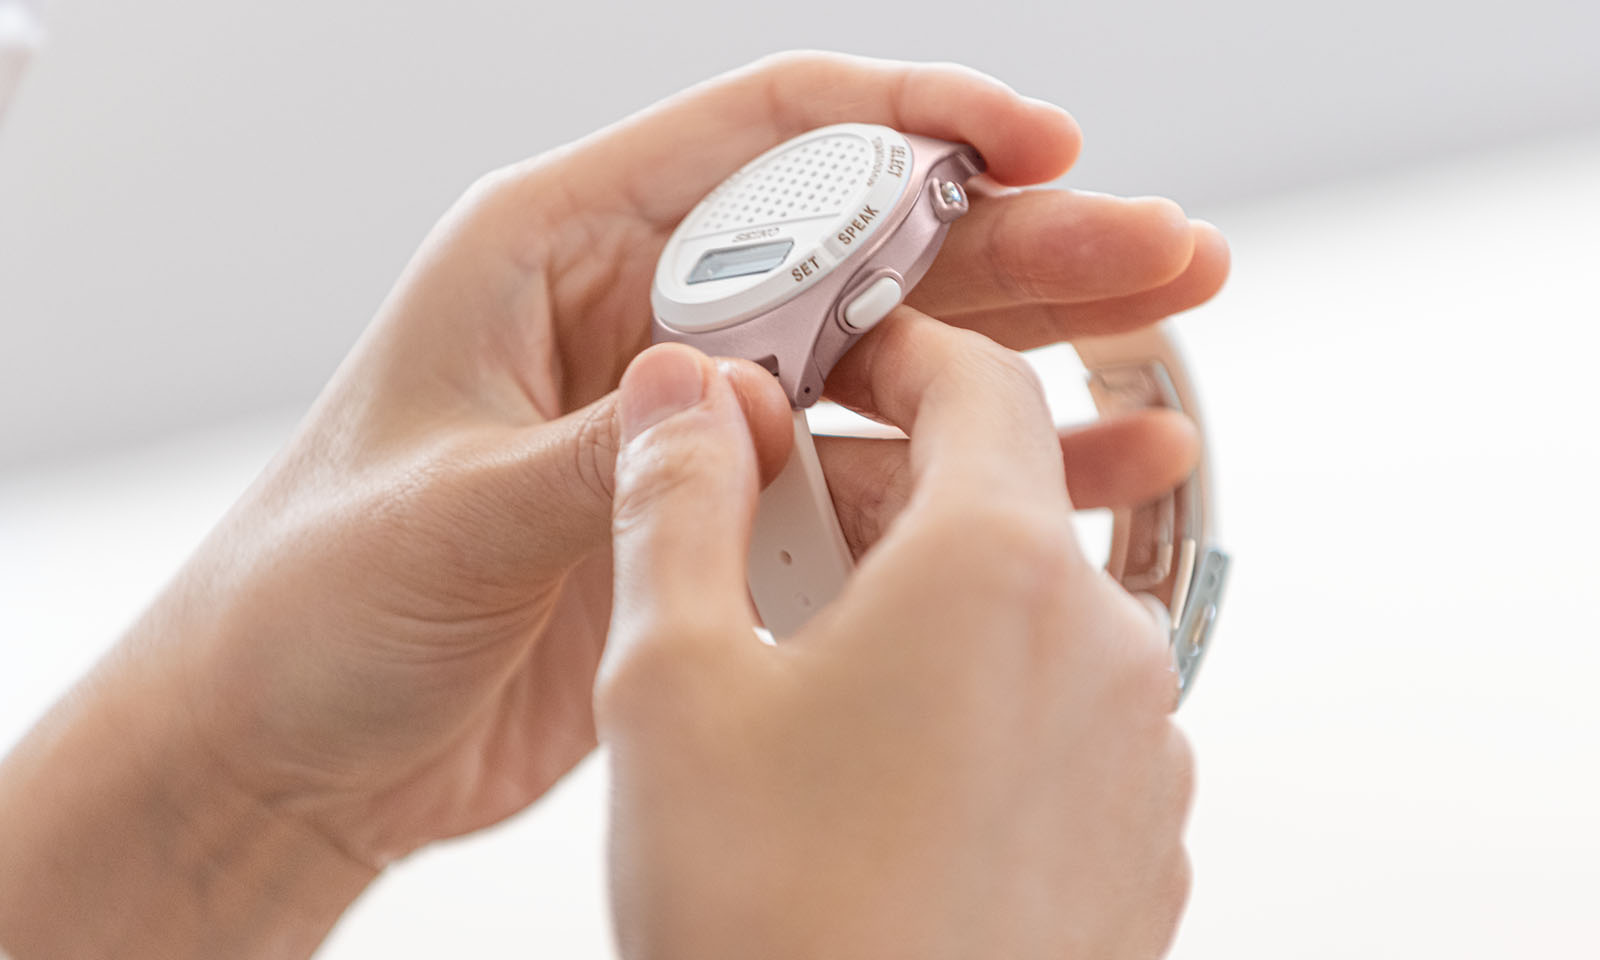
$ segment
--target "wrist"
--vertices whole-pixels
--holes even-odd
[[[151,661],[172,648],[129,639],[72,692],[1,762],[0,766],[0,943],[21,957],[99,957],[308,956],[347,906],[375,876],[372,870],[348,859],[333,845],[229,779],[201,742],[165,680],[175,672]]]

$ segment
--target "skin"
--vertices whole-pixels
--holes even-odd
[[[633,364],[621,387],[625,445],[618,457],[614,523],[617,605],[595,698],[613,772],[610,884],[622,954],[644,958],[1157,957],[1168,946],[1188,887],[1188,867],[1180,837],[1192,788],[1192,755],[1168,716],[1178,700],[1164,623],[1085,560],[1074,539],[1063,465],[1040,385],[1014,352],[905,310],[840,373],[882,416],[910,432],[911,497],[836,601],[778,647],[753,643],[743,568],[758,487],[758,464],[735,393],[706,360],[683,348],[654,348]]]
[[[649,276],[668,233],[701,196],[749,157],[810,127],[851,119],[974,143],[1002,188],[1051,179],[1073,162],[1079,131],[1066,114],[965,69],[806,54],[772,58],[694,88],[572,145],[484,177],[440,222],[290,442],[111,654],[0,764],[0,940],[25,957],[305,956],[384,865],[430,842],[488,826],[529,805],[596,745],[592,691],[613,607],[612,510],[622,429],[617,383],[647,342]],[[1014,349],[1144,324],[1209,298],[1226,276],[1226,247],[1213,227],[1186,219],[1170,201],[1065,193],[996,191],[956,225],[913,305]],[[1171,486],[1193,466],[1196,436],[1180,417],[1152,415],[1068,431],[1049,440],[1062,498],[1070,487],[1080,506],[1135,503]],[[862,554],[914,496],[915,445],[833,441],[821,451],[849,541]],[[771,478],[788,454],[787,408],[765,371],[730,361],[719,368],[748,428],[724,440],[750,452],[759,477]],[[828,385],[841,401],[881,415],[868,375],[848,361]]]

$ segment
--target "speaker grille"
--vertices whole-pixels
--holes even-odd
[[[807,218],[839,215],[862,191],[873,164],[873,147],[867,139],[855,134],[837,134],[806,141],[771,157],[755,167],[741,172],[708,199],[689,233],[695,235]]]

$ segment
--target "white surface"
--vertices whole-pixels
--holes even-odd
[[[309,400],[364,325],[425,231],[469,183],[488,169],[566,142],[716,72],[782,48],[813,46],[874,55],[957,60],[993,72],[1023,91],[1068,105],[1086,129],[1086,152],[1070,183],[1106,191],[1174,195],[1200,216],[1218,217],[1233,200],[1468,147],[1600,123],[1600,4],[1589,0],[1341,0],[1335,4],[1240,0],[1070,3],[1010,0],[905,4],[815,0],[804,7],[718,0],[659,3],[516,3],[503,0],[276,0],[270,3],[207,3],[197,0],[64,0],[48,5],[49,41],[26,77],[0,143],[0,465],[71,454]]]
[[[748,577],[751,596],[769,637],[780,639],[794,635],[818,611],[841,593],[855,565],[841,529],[804,409],[792,411],[794,446],[782,470],[762,492],[750,539]]]
[[[901,288],[894,278],[886,276],[874,281],[852,299],[844,308],[844,319],[847,325],[856,330],[863,331],[871,329],[899,304],[903,294]]]
[[[1217,443],[1222,538],[1237,560],[1213,655],[1183,716],[1201,757],[1200,793],[1191,833],[1198,885],[1175,956],[1186,958],[1592,957],[1594,905],[1600,901],[1600,722],[1591,703],[1600,660],[1595,611],[1600,510],[1593,492],[1600,451],[1593,369],[1600,350],[1600,307],[1593,283],[1600,257],[1600,138],[1422,170],[1236,210],[1218,218],[1235,242],[1235,278],[1222,299],[1181,322]],[[137,609],[287,432],[287,421],[265,421],[173,442],[133,455],[5,478],[0,489],[0,743],[11,741]],[[360,902],[324,952],[326,958],[608,956],[601,878],[603,779],[591,764],[539,807],[502,828],[405,862]]]
[[[886,161],[897,155],[907,163],[912,149],[903,135],[889,127],[864,124],[837,124],[782,142],[749,162],[698,203],[674,230],[657,264],[651,296],[655,314],[671,327],[696,333],[732,326],[742,315],[769,310],[806,292],[853,252],[838,237],[859,241],[884,221],[879,217],[864,217],[863,208],[890,212],[902,196],[907,182],[904,174],[879,175]],[[768,271],[694,283],[688,279],[703,254],[756,239],[772,242],[793,241],[782,262]]]

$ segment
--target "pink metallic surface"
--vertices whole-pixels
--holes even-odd
[[[871,243],[803,293],[767,312],[718,330],[695,332],[675,330],[655,315],[652,330],[654,342],[686,342],[711,355],[741,357],[763,364],[776,373],[793,407],[804,408],[821,399],[826,375],[862,334],[843,322],[842,309],[858,291],[881,276],[891,276],[907,294],[931,266],[950,224],[940,220],[929,197],[929,180],[965,181],[983,169],[983,160],[971,146],[906,134],[912,148],[909,183]]]
[[[856,294],[881,277],[892,277],[907,295],[930,267],[957,212],[939,198],[931,184],[942,179],[963,183],[983,169],[983,161],[972,147],[908,134],[912,150],[911,175],[884,226],[868,246],[793,299],[715,330],[691,332],[674,329],[656,314],[653,325],[654,340],[687,342],[712,355],[742,357],[763,364],[777,375],[793,407],[800,410],[821,399],[825,377],[862,334],[844,323],[843,310]],[[1208,463],[1204,455],[1194,474],[1169,495],[1134,509],[1115,512],[1109,573],[1132,591],[1149,593],[1168,608],[1173,619],[1172,639],[1181,692],[1186,694],[1205,651],[1221,600],[1229,559],[1212,544]],[[1164,324],[1116,336],[1086,339],[1074,344],[1091,376],[1092,391],[1102,415],[1152,407],[1177,409],[1201,422],[1192,383]],[[781,599],[788,574],[780,565],[751,580],[760,606],[765,587]],[[819,566],[830,551],[818,548],[811,563]],[[845,552],[839,580],[848,572],[849,558]],[[824,604],[828,597],[816,596],[809,600]],[[801,483],[800,493],[815,492]]]

